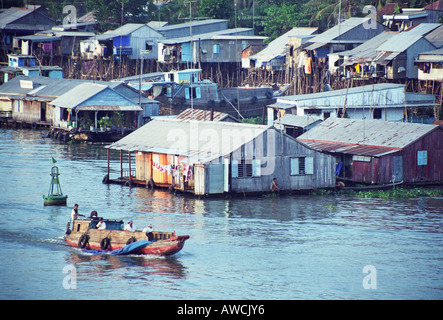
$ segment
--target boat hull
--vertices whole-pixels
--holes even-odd
[[[153,242],[145,247],[133,253],[134,254],[153,255],[170,256],[180,251],[183,247],[185,242],[189,237],[188,235],[178,236],[171,232],[161,232],[155,231],[148,234],[141,231],[132,232],[119,230],[101,230],[87,227],[91,222],[82,220],[80,224],[77,219],[74,223],[74,230],[67,229],[65,236],[65,241],[71,246],[88,250],[96,250],[111,251],[123,248],[129,243],[141,240],[148,240]]]

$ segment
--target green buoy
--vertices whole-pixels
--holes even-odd
[[[51,170],[51,174],[50,174],[52,177],[47,196],[43,195],[44,203],[45,206],[50,205],[58,205],[62,206],[67,204],[67,195],[63,195],[60,184],[58,176],[60,175],[59,172],[58,167],[54,165]],[[50,163],[54,164],[56,163],[56,159],[52,158]]]

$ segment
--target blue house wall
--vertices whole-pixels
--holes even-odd
[[[85,106],[134,106],[134,103],[130,100],[121,95],[115,91],[109,88],[107,88],[89,99],[86,100],[80,105]]]

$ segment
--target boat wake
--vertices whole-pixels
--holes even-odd
[[[26,246],[39,247],[45,247],[49,249],[53,249],[62,248],[62,244],[64,246],[65,243],[63,237],[49,238],[41,238],[35,235],[21,232],[14,232],[10,231],[0,230],[0,242],[5,242],[14,243]]]

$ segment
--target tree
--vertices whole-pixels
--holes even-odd
[[[300,5],[297,3],[293,4],[289,3],[283,3],[280,5],[272,5],[264,10],[266,18],[262,23],[264,27],[262,34],[269,37],[267,40],[269,42],[275,39],[292,28],[297,26],[301,18],[301,14],[302,14]]]
[[[152,18],[156,12],[151,0],[88,0],[87,5],[88,11],[93,11],[99,23],[101,31],[105,31],[109,29],[114,29],[119,26],[129,22],[138,23],[145,23],[152,19]]]
[[[199,12],[200,16],[216,19],[228,19],[232,16],[234,9],[233,4],[231,0],[201,0],[199,7]]]

